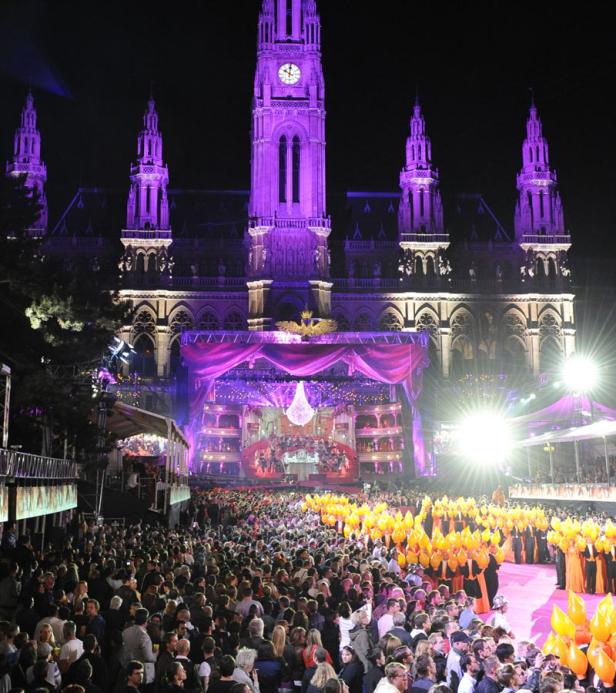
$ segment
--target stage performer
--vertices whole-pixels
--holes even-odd
[[[519,527],[514,526],[511,531],[513,553],[515,558],[515,564],[522,564],[522,533]]]
[[[499,485],[495,490],[492,495],[492,502],[496,505],[502,507],[505,503],[505,496],[502,487]]]
[[[557,578],[556,585],[558,589],[565,589],[566,585],[566,572],[565,567],[566,561],[565,554],[559,546],[554,546],[554,560],[556,568]]]
[[[536,542],[535,532],[535,528],[530,524],[524,531],[524,537],[525,559],[527,564],[531,564],[535,562]]]
[[[434,570],[431,566],[429,569],[429,573],[436,585],[447,585],[451,593],[452,590],[452,581],[456,574],[448,565],[448,553],[445,551],[440,565]]]
[[[605,554],[606,568],[607,578],[606,591],[615,594],[616,592],[616,547],[614,543],[614,539],[610,539],[610,545],[609,549]]]
[[[485,579],[489,603],[490,607],[493,607],[494,599],[498,591],[499,583],[498,571],[500,567],[494,554],[498,548],[493,544],[490,548],[489,559],[489,563],[484,572]]]
[[[585,560],[586,593],[591,594],[596,594],[597,567],[597,559],[598,553],[592,542],[589,541],[583,553]]]
[[[584,593],[584,575],[582,570],[581,559],[574,540],[570,540],[566,555],[565,563],[566,583],[566,589],[571,590],[577,593]]]
[[[477,614],[487,613],[490,609],[485,580],[483,572],[479,567],[476,561],[469,558],[465,565],[460,566],[460,571],[464,578],[464,590],[468,596],[474,598],[475,602],[474,612]]]
[[[547,531],[542,529],[536,529],[536,537],[538,557],[538,563],[543,564],[549,562],[549,555],[547,539]]]

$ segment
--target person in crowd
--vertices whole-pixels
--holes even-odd
[[[317,664],[315,671],[306,688],[306,693],[323,693],[326,683],[331,679],[337,678],[336,673],[332,666],[325,661]]]
[[[340,652],[341,668],[337,676],[345,682],[350,693],[362,693],[362,682],[364,670],[362,664],[351,646],[344,646]]]
[[[355,625],[349,634],[351,645],[358,659],[361,663],[365,674],[371,666],[368,656],[374,646],[371,632],[369,628],[370,624],[370,618],[368,612],[364,609],[359,609],[353,613],[351,619]]]
[[[501,688],[497,679],[497,674],[500,664],[498,657],[494,655],[490,655],[483,661],[483,668],[484,674],[475,689],[476,693],[500,693]]]
[[[493,604],[494,613],[488,623],[495,628],[502,628],[509,637],[515,638],[508,620],[506,616],[509,606],[508,600],[502,595],[496,595]]]
[[[403,693],[407,690],[408,672],[405,666],[397,662],[390,662],[385,667],[384,672],[385,676],[381,680],[377,686],[374,693]]]
[[[257,651],[247,648],[241,648],[238,653],[235,659],[236,665],[232,677],[237,683],[244,684],[248,689],[250,693],[260,693],[259,682],[257,672],[255,668],[255,664],[257,657]]]
[[[415,658],[413,673],[413,681],[411,693],[424,693],[430,689],[436,682],[436,666],[432,657],[428,654],[423,654]]]
[[[460,667],[463,674],[458,686],[457,693],[474,693],[477,683],[477,677],[481,669],[481,666],[477,657],[473,654],[462,655],[460,662]]]

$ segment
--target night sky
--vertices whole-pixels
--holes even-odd
[[[612,251],[616,203],[615,99],[616,51],[607,3],[587,3],[566,9],[564,3],[490,2],[482,0],[443,2],[321,0],[322,42],[328,116],[328,190],[397,190],[412,102],[418,88],[433,145],[433,160],[440,170],[444,197],[454,192],[482,192],[508,230],[512,228],[516,175],[521,163],[521,145],[532,86],[561,186],[566,221],[579,254],[605,254],[606,246]],[[0,113],[0,158],[7,159],[28,82],[33,84],[49,177],[48,188],[52,224],[81,185],[128,189],[128,168],[136,153],[136,139],[152,80],[172,186],[219,189],[249,186],[249,129],[259,0],[183,1],[159,4],[134,1],[68,2],[21,0],[0,6],[0,76],[3,98]]]

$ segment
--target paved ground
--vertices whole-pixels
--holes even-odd
[[[555,589],[556,574],[554,565],[519,565],[506,563],[501,566],[499,573],[500,585],[499,590],[510,602],[507,618],[517,639],[531,639],[541,646],[551,629],[550,620],[553,604],[557,604],[566,613],[568,596],[566,591]],[[587,605],[588,616],[592,617],[597,603],[604,595],[582,595]],[[485,615],[483,620],[488,620],[489,615]]]

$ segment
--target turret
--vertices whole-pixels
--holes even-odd
[[[439,186],[439,172],[432,164],[431,140],[426,133],[426,127],[419,100],[416,99],[410,121],[410,133],[406,141],[406,151],[405,164],[400,174],[401,198],[399,208],[399,244],[405,255],[400,267],[403,274],[427,275],[442,274],[449,274],[449,269],[443,254],[449,245],[449,238],[444,229],[442,204]]]
[[[158,117],[154,100],[151,95],[143,119],[143,128],[139,134],[137,146],[137,161],[130,168],[130,186],[127,207],[127,223],[121,239],[125,249],[124,255],[120,263],[120,272],[132,275],[141,275],[146,274],[154,278],[160,275],[171,276],[174,262],[168,251],[173,241],[169,217],[169,208],[167,195],[168,169],[163,160],[163,145],[162,136],[158,128]]]
[[[566,252],[571,245],[571,239],[565,228],[563,208],[559,192],[556,171],[550,168],[548,143],[542,132],[542,124],[533,98],[530,105],[526,128],[526,136],[522,148],[522,168],[517,177],[518,200],[516,205],[514,223],[516,239],[526,254],[526,260],[521,269],[523,278],[531,278],[545,275],[555,277],[559,275],[569,276],[570,272],[567,265]]]
[[[46,233],[48,217],[47,202],[44,188],[47,177],[46,167],[41,158],[41,137],[36,125],[37,116],[32,93],[29,90],[21,115],[21,122],[15,133],[12,159],[7,163],[6,172],[8,176],[24,177],[26,187],[37,193],[39,205],[42,207],[38,220],[29,231],[34,235],[42,235]]]

